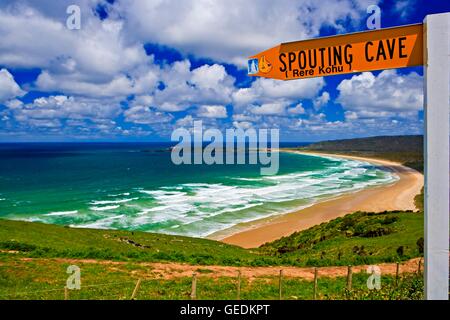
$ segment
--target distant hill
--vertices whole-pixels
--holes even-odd
[[[410,136],[380,136],[364,138],[337,140],[332,140],[315,143],[307,146],[306,148],[310,150],[325,151],[356,152],[401,152],[412,152],[423,153],[423,135],[412,135]]]
[[[299,148],[301,150],[305,150],[332,153],[352,154],[352,155],[372,157],[385,159],[399,162],[423,173],[423,135],[405,135],[403,136],[382,136],[350,139],[325,141],[311,144],[305,147]]]

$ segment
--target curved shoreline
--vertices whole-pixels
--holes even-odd
[[[223,231],[212,234],[208,238],[247,248],[253,248],[291,234],[351,213],[358,211],[365,211],[378,212],[388,210],[415,210],[414,198],[420,191],[423,185],[423,175],[415,170],[404,166],[399,163],[386,160],[355,156],[325,153],[313,152],[287,151],[302,154],[343,158],[368,162],[395,172],[400,179],[395,182],[387,185],[372,187],[314,204],[306,208],[278,216],[260,219],[246,223],[242,223]],[[237,231],[230,235],[233,230]]]

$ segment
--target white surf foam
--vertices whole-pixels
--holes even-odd
[[[113,194],[108,194],[108,196],[113,197],[124,196],[128,196],[131,194],[128,192],[123,192],[125,193]]]
[[[112,206],[96,207],[97,206],[90,207],[91,210],[96,211],[103,211],[116,209],[120,207],[119,205],[110,205]]]
[[[85,228],[102,229],[108,229],[112,228],[112,224],[117,220],[124,219],[127,217],[124,215],[118,215],[116,216],[112,216],[100,219],[95,221],[95,222],[80,224],[75,225],[71,225],[71,227]]]
[[[90,202],[90,204],[95,205],[115,204],[117,204],[124,203],[139,199],[140,198],[136,197],[134,198],[125,199],[111,200],[95,200]]]
[[[46,216],[59,216],[70,215],[77,214],[78,212],[78,210],[74,210],[72,211],[65,211],[55,212],[51,212],[44,215]]]

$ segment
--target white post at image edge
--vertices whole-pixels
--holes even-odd
[[[425,207],[425,296],[427,300],[447,300],[449,285],[449,177],[449,110],[450,64],[450,13],[427,15],[424,21],[424,102],[424,109],[425,127],[424,138],[425,148],[424,152],[425,162],[425,197],[424,201]]]

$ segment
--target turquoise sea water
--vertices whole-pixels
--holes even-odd
[[[173,165],[170,159],[170,152],[168,146],[153,144],[97,144],[0,144],[0,218],[34,221],[80,227],[136,230],[204,237],[214,232],[226,229],[240,223],[286,212],[309,205],[322,199],[376,185],[393,182],[397,177],[385,170],[364,162],[332,158],[280,153],[280,170],[276,176],[261,176],[259,165]]]

